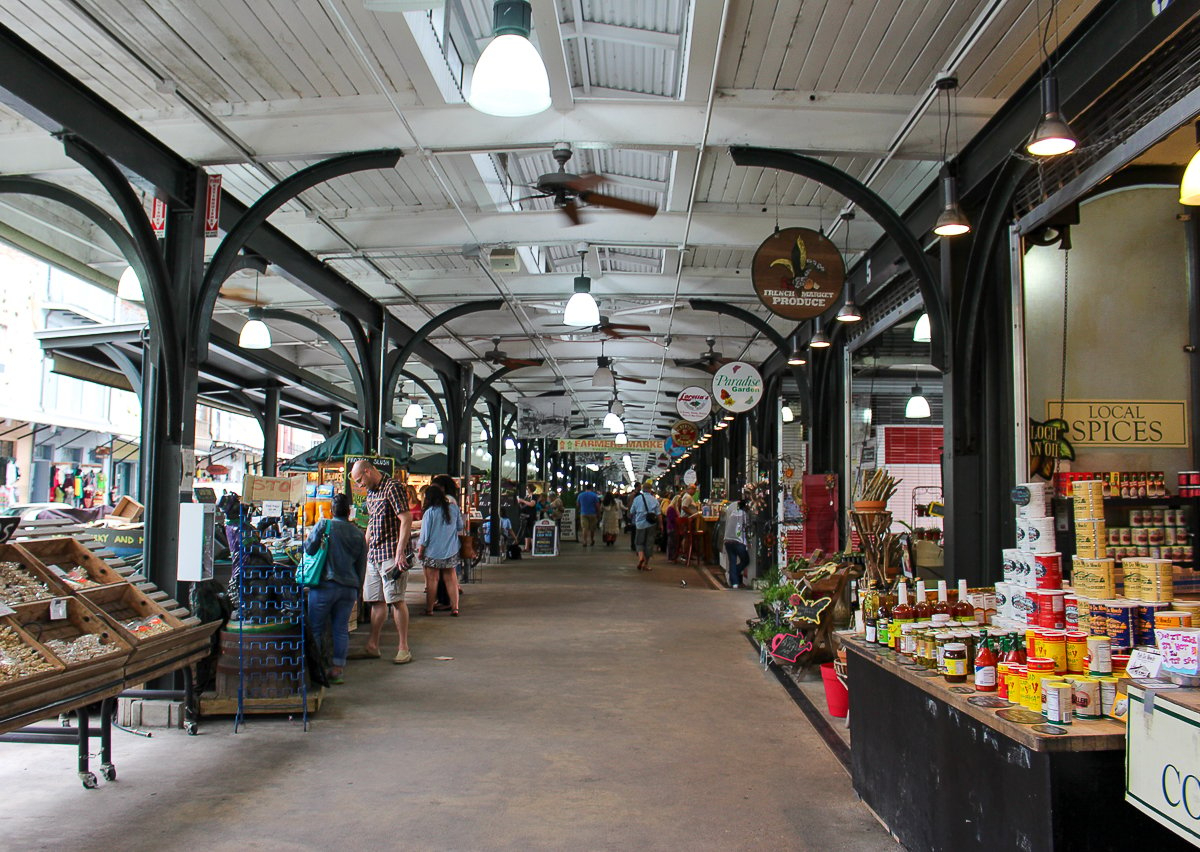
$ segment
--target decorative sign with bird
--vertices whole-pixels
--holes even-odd
[[[840,299],[845,276],[844,260],[834,244],[821,233],[803,228],[788,228],[775,232],[758,247],[752,263],[752,279],[758,297],[772,313],[790,319],[807,319],[821,314]]]

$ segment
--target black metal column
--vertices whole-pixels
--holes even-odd
[[[489,521],[492,533],[489,548],[489,556],[498,557],[501,552],[501,484],[504,444],[502,407],[498,402],[489,402],[488,406],[490,418],[489,434],[492,448]]]
[[[1188,346],[1189,362],[1190,410],[1193,414],[1190,424],[1192,470],[1200,466],[1200,417],[1195,416],[1195,412],[1200,411],[1200,356],[1196,353],[1200,345],[1200,217],[1194,212],[1194,208],[1189,208],[1183,217],[1186,239],[1189,310],[1189,335]]]
[[[279,385],[273,385],[265,390],[263,429],[264,444],[263,463],[263,475],[268,476],[276,476],[278,466],[278,435],[280,404],[280,389]]]

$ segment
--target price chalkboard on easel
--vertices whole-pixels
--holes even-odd
[[[532,548],[532,556],[537,557],[556,556],[558,552],[557,526],[553,520],[540,520],[534,526]]]

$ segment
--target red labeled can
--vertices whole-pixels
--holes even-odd
[[[1070,592],[1064,596],[1064,620],[1066,629],[1071,630],[1077,630],[1079,623],[1079,611],[1077,594]]]
[[[1036,588],[1057,590],[1062,588],[1062,556],[1060,552],[1034,554],[1035,563],[1036,583]]]
[[[1065,629],[1065,600],[1066,592],[1061,590],[1039,589],[1031,589],[1026,592],[1032,606],[1033,613],[1031,623],[1038,627],[1060,630]]]

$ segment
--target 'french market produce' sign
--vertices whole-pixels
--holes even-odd
[[[840,298],[845,276],[844,262],[835,245],[823,234],[804,228],[787,228],[770,235],[757,249],[752,262],[752,281],[760,301],[774,314],[790,319],[806,319],[821,315]]]
[[[752,365],[745,362],[735,361],[723,365],[714,375],[712,382],[713,398],[725,409],[732,412],[744,412],[753,409],[761,399],[763,392],[763,381],[757,369]]]
[[[629,440],[624,444],[618,444],[612,439],[558,439],[558,452],[572,452],[576,453],[591,452],[613,452],[658,451],[662,449],[662,442],[652,440]]]
[[[1184,448],[1189,446],[1187,406],[1184,401],[1162,400],[1068,400],[1062,403],[1062,414],[1059,413],[1060,403],[1055,400],[1046,402],[1048,417],[1058,417],[1067,423],[1065,438],[1075,446],[1114,447],[1147,447]]]

